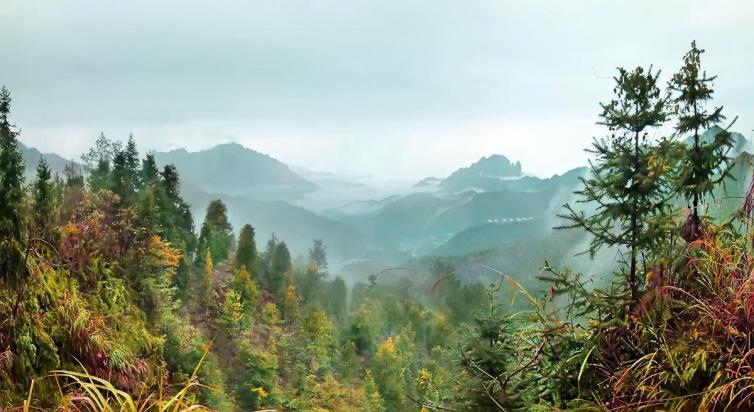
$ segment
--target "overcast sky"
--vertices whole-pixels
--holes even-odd
[[[586,162],[582,149],[601,131],[596,125],[599,101],[609,99],[616,66],[652,65],[663,70],[664,80],[677,69],[693,38],[706,50],[702,65],[717,76],[716,99],[729,117],[740,116],[736,129],[749,137],[754,126],[754,1],[466,1],[414,0],[126,1],[65,1],[3,0],[0,9],[0,84],[6,84],[14,97],[13,118],[22,131],[23,143],[77,159],[101,131],[114,138],[124,139],[131,131],[142,149],[161,150],[183,147],[193,151],[231,140],[271,155],[295,167],[388,179],[415,179],[430,175],[442,176],[485,155],[499,153],[522,162],[524,171],[543,176],[561,172]]]

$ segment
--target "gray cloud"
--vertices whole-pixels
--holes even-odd
[[[582,148],[599,129],[594,127],[598,101],[609,97],[614,67],[653,63],[667,74],[676,69],[692,38],[710,51],[704,61],[709,71],[718,74],[717,97],[729,115],[741,115],[737,129],[748,135],[754,124],[752,118],[754,81],[748,70],[754,66],[753,4],[745,1],[711,2],[590,1],[572,2],[521,1],[343,1],[325,0],[259,1],[151,1],[105,2],[92,0],[50,2],[8,1],[0,5],[0,50],[4,57],[0,70],[0,82],[10,87],[15,99],[14,117],[29,144],[77,157],[101,130],[118,137],[133,131],[141,146],[153,149],[181,146],[197,149],[222,141],[235,140],[300,166],[408,178],[444,173],[490,152],[500,152],[521,160],[528,171],[548,175],[584,161]]]

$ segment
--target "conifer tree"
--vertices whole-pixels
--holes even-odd
[[[36,178],[32,187],[33,205],[33,217],[35,229],[38,235],[47,238],[50,226],[53,222],[52,218],[54,205],[53,185],[51,171],[45,158],[41,157],[36,169]]]
[[[292,268],[291,258],[290,253],[284,241],[275,246],[271,263],[270,272],[268,282],[269,290],[277,296],[282,297],[285,291],[285,289],[290,279]]]
[[[710,141],[704,141],[700,133],[722,122],[725,118],[722,113],[722,107],[716,107],[710,110],[705,106],[712,98],[713,91],[712,86],[717,76],[708,76],[701,68],[701,56],[705,50],[697,48],[696,42],[692,42],[691,49],[683,58],[683,65],[678,73],[674,74],[669,82],[668,87],[673,93],[672,99],[677,120],[675,127],[677,135],[687,141],[686,151],[680,162],[680,170],[677,187],[686,199],[691,201],[690,221],[685,234],[688,241],[696,240],[701,234],[701,222],[698,211],[700,200],[708,195],[712,195],[714,187],[729,175],[732,160],[728,155],[734,144],[732,137],[727,128],[718,130]]]
[[[164,208],[171,211],[171,231],[169,238],[172,242],[182,241],[185,243],[188,251],[193,251],[195,247],[193,216],[191,212],[190,207],[182,197],[180,191],[180,179],[176,167],[171,164],[165,166],[160,174],[160,179],[165,200]]]
[[[141,179],[142,185],[152,185],[159,181],[160,173],[157,167],[155,159],[153,153],[148,153],[145,157],[142,162],[141,173]]]
[[[234,271],[231,280],[231,287],[238,292],[241,297],[242,301],[248,308],[251,312],[258,305],[258,291],[255,282],[251,279],[251,275],[244,265]]]
[[[326,248],[323,241],[320,239],[314,239],[312,247],[309,251],[309,263],[314,266],[314,270],[322,277],[326,275],[328,267],[326,252]]]
[[[139,168],[139,155],[136,144],[132,134],[130,134],[124,152],[125,162],[128,182],[129,186],[136,190],[140,189],[140,177],[141,171]]]
[[[658,82],[659,73],[639,67],[631,71],[620,68],[619,75],[615,77],[614,100],[601,105],[602,109],[600,125],[606,126],[611,135],[601,139],[596,139],[590,152],[596,157],[590,164],[590,176],[582,179],[585,188],[575,193],[580,196],[579,203],[588,203],[597,207],[593,215],[588,216],[566,204],[566,213],[558,216],[570,221],[559,228],[581,228],[591,234],[592,240],[588,250],[592,256],[603,246],[627,247],[628,271],[626,282],[632,302],[638,302],[639,285],[638,264],[641,253],[652,250],[666,239],[673,230],[673,221],[668,213],[669,201],[673,194],[668,175],[671,170],[674,146],[666,138],[651,139],[648,132],[650,128],[660,126],[666,119],[666,99],[662,97]]]
[[[20,244],[22,240],[24,219],[22,215],[24,171],[24,166],[22,156],[18,146],[17,137],[18,133],[9,119],[11,104],[11,98],[8,89],[4,87],[0,90],[0,272],[6,276],[18,276],[21,269],[21,257]]]
[[[132,135],[131,135],[124,149],[115,151],[112,162],[112,191],[120,197],[121,204],[127,206],[133,204],[135,200],[137,191],[140,185],[139,157],[135,142]]]
[[[251,225],[247,224],[242,227],[242,228],[239,234],[238,243],[235,259],[235,265],[237,269],[243,266],[249,271],[254,271],[256,267],[257,254],[254,229]]]
[[[212,201],[208,206],[205,219],[200,232],[200,240],[206,241],[208,246],[211,251],[213,262],[218,262],[228,258],[229,251],[232,241],[232,227],[227,216],[227,209],[224,203],[220,199]]]
[[[338,276],[328,285],[324,302],[330,314],[332,314],[337,321],[344,321],[347,313],[347,288],[345,282],[342,277]]]
[[[285,293],[282,298],[282,304],[281,306],[284,317],[290,321],[296,320],[298,318],[299,312],[298,298],[294,284],[289,283],[285,289]]]
[[[88,183],[92,191],[109,190],[112,188],[112,178],[111,173],[113,156],[120,150],[120,143],[109,140],[102,132],[97,138],[94,145],[86,154],[82,155],[83,166],[89,171]]]

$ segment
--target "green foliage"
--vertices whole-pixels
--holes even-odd
[[[325,285],[322,299],[325,308],[328,312],[336,321],[341,322],[345,320],[347,315],[347,302],[348,292],[346,284],[342,277],[338,276],[326,285]]]
[[[205,242],[211,254],[213,262],[218,262],[226,259],[229,255],[232,239],[232,227],[228,220],[227,213],[227,209],[224,203],[219,199],[211,202],[208,206],[204,222],[201,228],[199,239],[200,242]]]
[[[270,292],[281,298],[285,295],[292,275],[292,270],[291,255],[284,241],[274,245],[266,277],[266,283]]]
[[[22,205],[24,198],[23,186],[24,180],[24,166],[17,140],[17,133],[9,118],[11,103],[11,98],[8,90],[4,86],[0,91],[0,273],[7,279],[12,279],[21,275],[22,246],[21,246],[24,222],[24,217],[22,213]]]
[[[246,410],[256,410],[275,405],[279,402],[277,398],[277,393],[278,358],[273,354],[257,350],[247,343],[242,343],[240,349],[238,357],[240,373],[231,375],[229,382],[239,406]]]
[[[516,369],[517,350],[512,331],[512,319],[504,313],[499,298],[502,282],[491,284],[487,291],[487,308],[477,316],[464,334],[465,338],[461,348],[462,365],[466,373],[474,382],[467,394],[469,406],[475,410],[492,410],[498,408],[502,410],[525,410],[526,406],[522,397],[521,382],[518,375],[522,372]],[[429,384],[427,376],[421,383],[425,386]],[[484,389],[480,392],[476,388],[480,386]]]
[[[460,278],[450,260],[436,259],[427,273],[384,276],[385,270],[353,285],[350,295],[343,277],[328,280],[326,248],[321,240],[314,240],[307,263],[294,266],[287,245],[273,236],[258,256],[252,225],[243,226],[235,246],[225,204],[211,201],[197,240],[189,207],[180,195],[180,180],[174,165],[160,171],[150,153],[141,162],[132,136],[125,146],[101,136],[83,158],[89,183],[72,167],[56,182],[42,160],[34,183],[25,189],[15,130],[8,119],[10,99],[5,88],[0,95],[0,251],[0,292],[0,407],[29,409],[174,410],[201,404],[217,410],[281,409],[314,411],[549,410],[753,410],[753,290],[749,207],[718,227],[711,218],[685,242],[675,241],[682,229],[671,212],[682,196],[693,201],[710,195],[727,170],[728,130],[687,147],[648,134],[669,116],[656,72],[619,70],[612,102],[602,105],[601,123],[610,135],[594,142],[591,172],[580,195],[583,211],[567,206],[568,227],[584,228],[593,238],[589,252],[605,247],[627,248],[628,260],[615,265],[620,276],[601,284],[576,272],[546,267],[526,282],[547,282],[547,292],[536,297],[510,276],[492,269],[501,278],[488,287]],[[693,45],[680,72],[670,80],[677,135],[694,134],[723,120],[720,109],[706,110],[713,78],[699,73],[701,52]],[[510,313],[504,301],[521,296],[529,307]]]
[[[32,218],[35,230],[40,237],[47,238],[49,229],[55,222],[53,215],[55,204],[51,171],[43,156],[39,161],[36,171],[36,178],[33,184],[32,191]]]
[[[231,335],[238,335],[245,326],[247,315],[247,311],[244,306],[240,293],[234,290],[231,290],[226,293],[224,301],[220,310],[220,320]]]
[[[235,264],[237,268],[244,266],[247,270],[251,271],[255,270],[257,261],[257,253],[254,235],[254,228],[250,225],[246,224],[242,228],[239,235],[237,248],[235,258]]]
[[[712,85],[717,76],[708,76],[701,68],[701,56],[705,50],[696,48],[696,42],[692,42],[691,49],[683,58],[683,66],[671,79],[668,86],[673,93],[672,100],[675,105],[675,112],[677,119],[675,127],[677,135],[690,141],[680,164],[679,176],[676,185],[678,191],[688,200],[692,201],[692,220],[688,240],[697,240],[701,234],[701,223],[698,212],[699,200],[708,195],[713,195],[714,187],[728,177],[733,164],[729,155],[734,143],[731,135],[726,128],[715,134],[710,141],[703,141],[699,132],[720,124],[725,118],[722,114],[722,107],[717,107],[709,111],[705,106],[712,98],[713,90]]]
[[[251,275],[243,264],[242,266],[233,272],[233,276],[231,282],[232,289],[238,293],[241,300],[246,307],[248,311],[252,311],[258,304],[259,293],[255,282],[251,279]]]
[[[669,174],[674,167],[676,145],[664,138],[652,139],[647,128],[661,126],[667,118],[666,103],[657,84],[659,73],[638,67],[630,72],[621,68],[615,80],[615,99],[602,105],[601,124],[608,128],[611,136],[599,140],[595,139],[591,153],[596,159],[591,162],[591,176],[582,180],[585,188],[576,192],[580,198],[577,202],[596,205],[595,213],[588,216],[569,205],[565,205],[566,213],[558,216],[570,221],[559,228],[582,228],[591,235],[590,254],[594,255],[601,247],[627,247],[629,264],[627,286],[631,293],[631,300],[635,302],[638,298],[640,278],[637,265],[640,254],[656,250],[671,234],[675,228],[670,212],[672,193],[672,180]]]
[[[313,271],[317,273],[322,277],[326,276],[328,268],[328,265],[326,253],[326,247],[321,239],[314,239],[312,248],[309,251],[309,264],[313,267]]]

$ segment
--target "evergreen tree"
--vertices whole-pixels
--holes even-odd
[[[328,311],[337,321],[341,322],[346,319],[347,309],[347,288],[345,282],[342,277],[337,276],[328,286],[324,300],[324,303]]]
[[[697,48],[696,42],[692,42],[691,49],[683,58],[684,63],[679,72],[673,75],[669,83],[669,87],[673,93],[673,100],[677,117],[675,128],[677,134],[688,141],[688,146],[680,163],[680,172],[677,184],[679,190],[687,200],[691,201],[690,225],[686,229],[687,241],[697,240],[701,233],[701,222],[698,211],[699,201],[707,195],[712,195],[714,187],[729,175],[732,160],[728,155],[734,144],[731,134],[726,129],[722,129],[712,137],[711,141],[703,141],[700,133],[722,122],[725,118],[722,114],[722,106],[710,110],[705,106],[712,98],[713,91],[712,86],[716,76],[708,76],[701,68],[701,56],[705,50]]]
[[[33,219],[35,229],[38,235],[47,238],[50,226],[54,223],[53,214],[54,202],[53,185],[51,171],[44,157],[41,157],[36,169],[36,178],[32,187],[33,205]]]
[[[116,153],[120,151],[120,143],[109,140],[102,132],[95,141],[95,144],[87,153],[82,156],[83,165],[89,173],[88,184],[93,191],[106,190],[112,189],[112,179],[111,172],[112,160]]]
[[[247,307],[249,311],[253,311],[258,303],[258,291],[255,282],[251,279],[251,275],[244,265],[243,265],[232,273],[231,286],[240,296],[242,301]]]
[[[309,251],[309,263],[314,266],[314,271],[320,275],[320,277],[324,277],[327,273],[328,265],[326,253],[326,248],[323,241],[320,239],[314,239],[312,247]]]
[[[125,149],[115,151],[112,162],[112,191],[119,196],[122,205],[127,206],[133,204],[135,200],[137,191],[140,185],[140,179],[139,160],[138,153],[133,136],[130,136]]]
[[[659,74],[639,67],[630,72],[620,67],[614,90],[615,99],[606,104],[601,104],[602,109],[600,125],[606,126],[611,134],[607,138],[595,139],[591,152],[597,159],[590,162],[591,176],[582,179],[585,188],[576,192],[581,198],[578,202],[597,205],[594,215],[586,216],[583,211],[575,211],[569,203],[565,205],[567,213],[558,216],[571,222],[558,228],[582,228],[593,236],[588,250],[592,256],[603,246],[622,246],[628,249],[629,268],[627,278],[627,285],[632,302],[637,302],[639,290],[638,262],[640,253],[651,250],[662,243],[673,230],[673,222],[668,212],[669,202],[672,192],[667,175],[672,168],[672,157],[673,145],[663,138],[656,140],[649,138],[648,128],[660,126],[666,119],[666,103],[657,84]]]
[[[200,232],[200,240],[205,240],[211,252],[213,262],[218,262],[228,258],[229,251],[232,240],[232,227],[227,218],[227,210],[225,204],[219,199],[211,202],[208,206],[204,222]]]
[[[140,163],[139,160],[139,155],[135,141],[132,134],[130,134],[124,152],[125,162],[127,173],[128,185],[135,190],[139,190],[141,179],[140,180],[141,171],[139,168]]]
[[[477,316],[464,332],[464,341],[461,346],[461,363],[468,376],[473,380],[471,388],[466,395],[473,410],[525,410],[525,405],[520,395],[523,391],[517,386],[523,384],[512,375],[517,356],[512,326],[511,318],[505,314],[499,301],[501,283],[490,285],[487,290],[486,309]],[[484,392],[478,389],[477,382],[481,382]]]
[[[24,218],[22,212],[23,200],[24,166],[21,152],[18,147],[17,136],[14,125],[10,123],[9,117],[11,105],[11,99],[9,91],[4,86],[0,91],[0,272],[6,276],[19,276],[22,262],[21,246],[23,231]]]
[[[180,193],[180,181],[178,173],[174,165],[166,165],[160,175],[160,180],[162,188],[161,192],[164,196],[164,201],[163,208],[170,211],[169,233],[168,238],[173,242],[183,242],[186,246],[187,252],[193,251],[196,246],[194,236],[194,228],[193,217],[190,210],[190,206],[184,201]]]
[[[153,153],[147,153],[145,157],[142,162],[141,173],[141,179],[142,185],[152,185],[159,181],[160,173],[157,167],[155,159]]]
[[[281,242],[274,248],[268,281],[269,290],[277,296],[282,298],[290,279],[292,268],[290,253],[285,243],[286,242]]]
[[[255,239],[254,240],[255,234],[254,229],[251,225],[247,224],[242,227],[242,228],[239,234],[238,243],[235,259],[236,269],[244,266],[247,270],[252,271],[256,268],[257,253]]]
[[[138,195],[139,199],[136,206],[136,212],[139,223],[150,233],[157,234],[161,236],[163,235],[163,227],[162,222],[164,214],[162,214],[157,201],[154,186],[148,186],[141,190]]]

